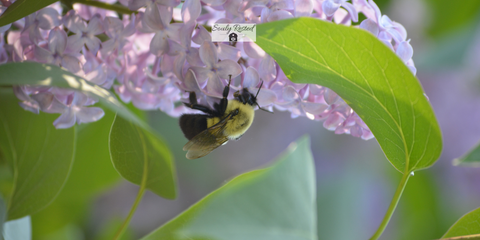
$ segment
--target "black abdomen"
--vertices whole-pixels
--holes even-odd
[[[201,132],[207,129],[207,120],[208,116],[207,115],[195,114],[185,114],[180,117],[179,123],[182,131],[187,139],[190,140]]]

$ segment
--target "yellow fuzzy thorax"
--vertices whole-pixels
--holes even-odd
[[[237,100],[230,100],[228,103],[227,108],[224,115],[220,118],[216,117],[207,119],[207,127],[209,128],[217,123],[231,112],[238,108],[239,113],[227,122],[225,126],[224,133],[225,136],[232,140],[240,137],[248,130],[252,123],[254,118],[254,107],[248,104],[244,104]]]

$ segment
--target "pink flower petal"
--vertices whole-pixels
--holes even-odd
[[[128,8],[131,10],[138,10],[140,8],[145,6],[146,4],[147,6],[147,2],[151,0],[132,0],[128,2]]]
[[[79,52],[82,48],[84,45],[84,40],[81,36],[80,34],[75,34],[70,36],[69,36],[67,40],[67,44],[68,48],[69,49],[74,52]]]
[[[200,57],[205,65],[206,65],[206,68],[209,69],[216,65],[216,64],[218,61],[217,53],[217,49],[216,48],[212,42],[207,42],[205,41],[201,46],[199,50]]]
[[[396,54],[401,58],[404,63],[405,63],[413,57],[413,49],[409,42],[410,41],[402,41],[398,46],[396,50]]]
[[[66,32],[59,28],[55,28],[49,32],[49,42],[48,46],[50,51],[53,53],[57,53],[62,54],[64,51],[66,47],[67,41],[67,37]]]
[[[407,35],[407,34],[406,30],[402,24],[396,22],[392,22],[392,26],[400,35],[402,39],[406,39]]]
[[[79,111],[76,112],[77,123],[87,123],[97,121],[103,117],[105,113],[104,113],[103,109],[96,107],[81,107]]]
[[[84,38],[85,44],[89,50],[95,54],[99,50],[101,42],[98,38],[94,37],[90,38]]]
[[[200,90],[197,79],[193,70],[188,70],[185,76],[184,84],[186,88],[185,90],[188,91],[192,91],[199,92]]]
[[[201,5],[200,0],[185,0],[184,4],[183,4],[181,12],[183,21],[187,24],[190,23],[194,22],[200,15],[201,11]]]
[[[75,115],[74,111],[70,108],[66,108],[64,112],[61,115],[61,116],[54,121],[53,124],[57,129],[63,129],[72,127],[75,123],[76,122]]]
[[[42,93],[34,94],[30,97],[37,102],[41,110],[47,112],[48,109],[52,104],[54,97],[52,93],[48,92],[40,92]]]
[[[295,12],[295,17],[308,16],[309,16],[312,14],[313,10],[313,1],[311,0],[296,0],[295,3],[295,9],[294,14]]]
[[[168,36],[163,32],[157,32],[152,39],[150,45],[150,52],[155,55],[158,56],[160,56],[165,53],[168,52],[168,47],[169,47],[167,39]]]
[[[406,64],[407,66],[413,74],[414,75],[416,75],[417,70],[414,64],[413,59],[410,59]]]
[[[323,124],[323,126],[327,129],[332,131],[336,129],[345,119],[345,117],[339,113],[338,112],[334,112],[330,114]]]
[[[382,17],[381,12],[379,8],[375,3],[373,0],[369,0],[369,2],[368,2],[370,6],[374,11],[375,13],[375,17],[377,18],[373,19],[379,24],[380,24],[380,18]]]
[[[293,102],[294,101],[299,100],[300,97],[297,91],[291,86],[286,86],[283,91],[283,92],[282,96],[284,101],[287,103]]]
[[[38,11],[36,18],[38,21],[38,26],[43,29],[46,30],[52,29],[54,27],[59,25],[60,23],[60,19],[59,14],[55,9],[51,8],[45,8]]]
[[[186,58],[189,64],[193,66],[202,66],[204,65],[200,57],[199,53],[199,49],[195,48],[191,48],[188,50],[187,57],[188,58]]]
[[[363,129],[362,133],[363,131],[363,133],[361,138],[365,140],[368,140],[374,137],[374,136],[371,131]]]
[[[268,16],[267,21],[270,22],[276,21],[284,19],[293,18],[293,15],[289,12],[284,10],[280,10],[272,13]]]
[[[261,107],[266,106],[273,104],[274,104],[277,99],[275,92],[272,91],[272,90],[264,88],[262,88],[259,93],[257,97],[257,102]],[[249,88],[249,91],[253,92],[251,93],[256,93],[258,90],[258,88]]]
[[[99,15],[95,15],[94,17],[89,20],[86,31],[93,35],[97,35],[103,33],[104,31],[103,21]]]
[[[217,48],[218,58],[222,60],[228,59],[232,60],[236,62],[240,59],[240,50],[237,48],[226,44],[220,43],[219,43]]]
[[[120,34],[123,31],[124,27],[123,23],[117,18],[111,17],[106,17],[105,20],[105,32],[109,37],[113,38]]]
[[[176,76],[180,79],[182,79],[184,66],[185,66],[186,55],[185,54],[181,54],[177,56],[174,61],[174,68],[173,70]]]
[[[333,91],[330,89],[326,88],[324,93],[324,97],[325,101],[328,105],[331,105],[335,103],[339,98],[337,94]]]
[[[211,42],[211,36],[209,32],[201,25],[200,24],[197,28],[196,32],[192,39],[193,42],[199,45],[202,45],[204,41]]]
[[[159,4],[158,9],[163,26],[167,27],[171,22],[173,15],[173,8],[161,5],[160,6]]]
[[[350,15],[351,19],[355,22],[358,22],[358,13],[354,6],[351,3],[345,2],[342,5],[342,7],[346,9]]]
[[[203,67],[191,67],[191,71],[192,69],[198,81],[199,85],[201,88],[205,87],[206,80],[207,80],[209,75],[211,72],[210,70]]]
[[[64,55],[62,59],[62,66],[66,68],[68,70],[74,73],[76,73],[80,71],[81,70],[80,63],[78,59],[70,55]]]
[[[168,43],[168,53],[170,56],[174,56],[182,53],[184,54],[186,50],[186,48],[179,43],[170,39],[167,39]]]
[[[379,30],[378,24],[374,21],[371,19],[365,19],[365,20],[361,22],[360,27],[361,28],[366,30],[370,32],[375,36],[378,36]]]
[[[156,31],[159,31],[165,29],[165,25],[164,25],[160,15],[159,10],[156,4],[151,4],[150,6],[146,8],[143,20],[146,25],[150,28]]]
[[[219,77],[223,79],[228,79],[230,74],[231,76],[232,74],[232,78],[234,78],[241,74],[242,70],[242,69],[239,64],[235,61],[227,59],[220,62],[216,65],[217,71],[218,72],[216,72]]]
[[[322,3],[322,11],[329,17],[333,16],[336,11],[337,11],[340,6],[341,5],[336,3],[332,0],[327,0]]]
[[[265,55],[265,51],[259,47],[256,43],[252,42],[243,42],[243,46],[244,50],[247,55],[248,56],[252,58],[263,58]]]
[[[225,86],[221,80],[216,74],[212,74],[212,75],[208,80],[207,84],[206,89],[209,95],[212,96],[221,98],[223,93],[223,90]]]
[[[258,72],[252,67],[248,67],[245,72],[245,75],[243,81],[243,85],[242,83],[243,88],[257,87],[260,81],[260,78]]]
[[[192,34],[195,28],[195,22],[190,23],[192,24],[185,24],[179,25],[182,27],[178,30],[179,32],[179,33],[175,35],[179,35],[179,40],[180,44],[187,48],[190,48],[192,40]]]
[[[258,72],[260,76],[260,78],[267,82],[269,82],[273,80],[277,74],[274,60],[271,56],[267,55],[261,60],[260,65],[258,68]]]
[[[37,46],[35,46],[34,51],[34,55],[37,60],[41,62],[48,63],[52,63],[54,60],[54,58],[51,52],[41,47]]]
[[[175,7],[179,5],[180,4],[180,0],[155,0],[155,2],[161,5],[167,6],[170,7]]]
[[[202,0],[202,2],[211,6],[219,6],[225,3],[227,1],[225,0]]]
[[[136,20],[136,16],[133,12],[130,16],[130,20],[128,24],[124,27],[122,32],[121,33],[122,36],[125,37],[126,37],[130,36],[135,33],[136,29],[135,26]],[[123,27],[123,22],[122,25]]]
[[[307,112],[312,114],[315,115],[319,115],[323,113],[328,107],[328,105],[322,103],[310,102],[302,102],[303,109]]]

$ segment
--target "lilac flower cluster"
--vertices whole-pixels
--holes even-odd
[[[356,113],[335,93],[327,88],[312,84],[294,84],[287,78],[273,58],[268,55],[255,43],[247,42],[232,44],[211,42],[211,33],[205,27],[216,23],[261,23],[302,16],[309,16],[346,25],[358,22],[358,13],[363,13],[367,18],[356,26],[370,31],[394,51],[415,74],[416,70],[412,59],[413,51],[402,25],[392,21],[382,13],[372,0],[353,0],[349,3],[345,0],[186,0],[182,3],[178,0],[120,0],[121,4],[137,12],[129,16],[124,14],[120,20],[117,13],[102,9],[76,4],[72,10],[62,17],[58,5],[43,9],[13,24],[14,28],[7,26],[0,28],[0,63],[29,60],[58,65],[90,81],[107,89],[113,88],[124,102],[131,102],[140,109],[149,110],[159,109],[174,117],[193,111],[179,102],[188,101],[188,92],[195,91],[201,104],[213,105],[221,96],[229,75],[234,79],[231,88],[236,89],[246,88],[255,93],[263,80],[262,89],[258,97],[259,104],[268,108],[291,112],[292,117],[305,116],[313,120],[323,120],[324,127],[338,134],[344,133],[370,140],[374,136]],[[83,93],[54,87],[16,86],[14,90],[23,108],[35,112],[62,113],[54,123],[57,128],[67,128],[79,123],[96,121],[104,115],[103,110],[96,107],[87,107],[97,102]]]

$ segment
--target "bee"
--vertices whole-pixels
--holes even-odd
[[[243,89],[234,93],[234,99],[229,101],[227,98],[229,93],[231,80],[230,74],[229,82],[223,91],[223,97],[219,103],[214,103],[213,109],[206,106],[201,105],[197,103],[197,98],[195,92],[190,92],[189,97],[189,103],[184,103],[188,108],[199,110],[206,114],[185,114],[180,117],[179,123],[183,133],[189,141],[183,148],[184,151],[188,151],[186,155],[186,159],[194,159],[202,157],[208,154],[220,146],[225,144],[230,140],[238,140],[250,127],[254,118],[254,110],[255,104],[260,109],[269,112],[258,105],[257,98],[259,92],[263,84],[263,81],[256,95],[249,92],[247,88]]]

